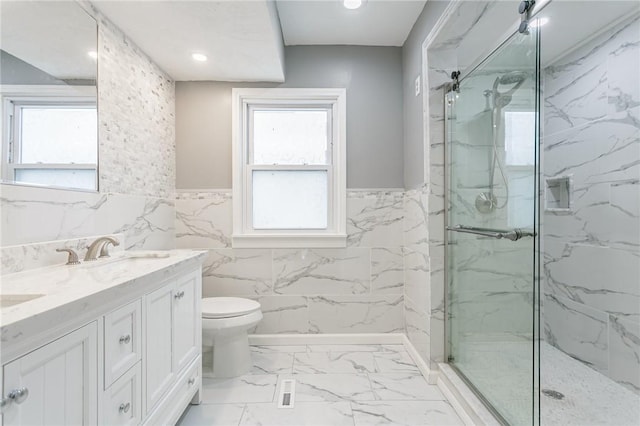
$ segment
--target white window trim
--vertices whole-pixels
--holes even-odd
[[[14,103],[52,103],[67,102],[80,105],[93,105],[97,110],[97,98],[95,86],[38,85],[0,85],[0,103],[2,110],[0,117],[0,129],[2,129],[2,136],[1,174],[3,182],[13,182],[16,169],[81,169],[96,170],[96,188],[89,191],[98,191],[97,185],[98,161],[94,164],[66,164],[44,163],[31,164],[27,163],[14,163],[9,151],[18,149],[19,142],[11,139],[18,137],[14,119]],[[36,184],[28,184],[36,186]]]
[[[233,88],[232,93],[232,136],[233,148],[232,153],[233,175],[233,229],[232,244],[234,248],[327,248],[346,247],[346,89],[340,88],[324,89],[259,89]],[[250,105],[311,105],[315,103],[322,105],[332,105],[332,171],[328,189],[329,199],[329,227],[325,230],[254,230],[248,226],[249,198],[249,188],[248,173],[252,168],[247,162],[248,154],[247,113]]]

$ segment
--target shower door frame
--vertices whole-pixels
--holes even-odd
[[[541,186],[542,157],[540,144],[541,138],[541,131],[540,118],[542,106],[540,102],[541,96],[540,49],[540,31],[536,31],[536,63],[537,71],[535,84],[538,89],[535,95],[536,112],[535,131],[536,131],[534,172],[534,207],[533,268],[532,274],[534,287],[533,294],[533,375],[532,379],[533,391],[533,411],[532,425],[540,425],[540,383],[541,301],[540,260],[542,252],[541,245],[541,213],[540,208],[543,195],[540,190]],[[505,419],[466,376],[450,361],[451,353],[449,295],[449,241],[447,230],[449,223],[449,189],[451,168],[449,161],[451,157],[450,128],[448,97],[450,93],[456,93],[453,89],[453,83],[447,83],[443,86],[444,108],[444,211],[444,325],[444,355],[445,361],[483,404],[499,423],[507,426],[510,424]],[[518,33],[518,29],[510,30],[468,67],[459,73],[458,82],[462,82],[496,52],[506,44]],[[543,0],[536,3],[530,16],[532,18],[547,6],[553,0]]]

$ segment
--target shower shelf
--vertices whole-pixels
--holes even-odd
[[[572,185],[572,180],[570,176],[561,176],[559,177],[549,178],[545,179],[546,184],[545,187],[545,212],[551,212],[568,213],[572,211],[571,207],[572,205],[571,195]]]

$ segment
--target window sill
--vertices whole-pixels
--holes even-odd
[[[252,234],[250,235],[234,235],[232,238],[232,247],[235,248],[345,248],[347,240],[346,234],[282,234],[278,235],[264,234]]]

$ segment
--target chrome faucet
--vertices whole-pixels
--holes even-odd
[[[109,257],[107,246],[110,242],[114,246],[118,246],[120,242],[116,239],[108,236],[104,236],[96,239],[88,248],[84,261],[92,261],[97,260],[99,252],[101,258],[104,257]]]

